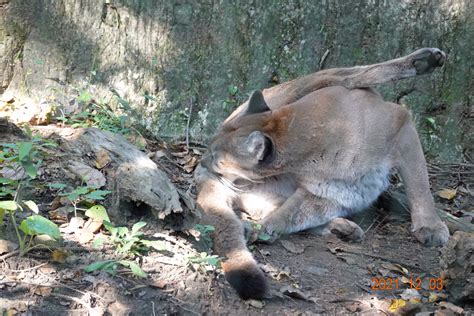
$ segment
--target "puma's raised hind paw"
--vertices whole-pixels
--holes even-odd
[[[446,60],[446,54],[442,51],[436,48],[424,48],[418,50],[411,54],[412,56],[412,64],[416,70],[416,74],[419,75],[432,72],[436,67],[442,67]]]
[[[425,244],[429,246],[440,246],[444,245],[448,242],[449,238],[449,231],[447,226],[441,221],[433,225],[427,226],[429,225],[422,226],[412,231],[414,235],[420,242]]]

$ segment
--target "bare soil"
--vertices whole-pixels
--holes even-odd
[[[128,227],[140,220],[147,221],[146,237],[163,241],[167,247],[166,252],[149,252],[138,261],[149,276],[143,280],[133,276],[129,270],[121,269],[114,275],[104,272],[85,273],[84,268],[91,263],[116,257],[114,248],[106,245],[98,248],[80,242],[76,235],[63,233],[64,243],[60,249],[63,259],[54,258],[50,251],[37,249],[20,258],[15,250],[0,255],[0,310],[5,316],[9,313],[29,315],[194,315],[198,314],[221,315],[265,315],[362,314],[366,315],[413,314],[424,311],[447,315],[453,314],[456,307],[448,304],[449,296],[445,285],[441,283],[440,249],[423,246],[411,236],[409,214],[402,212],[388,212],[383,208],[375,207],[354,219],[366,231],[364,239],[359,243],[343,242],[332,235],[322,237],[306,232],[285,237],[271,245],[257,244],[251,246],[255,257],[271,281],[271,296],[263,301],[244,301],[238,298],[234,291],[225,280],[220,269],[209,265],[188,262],[188,258],[198,256],[203,249],[189,232],[177,232],[163,228],[163,224],[146,213],[130,218]],[[432,164],[430,170],[433,192],[449,187],[458,187],[457,196],[451,200],[438,199],[438,207],[463,218],[467,222],[472,223],[472,195],[468,189],[472,182],[471,174],[455,172],[466,169],[459,165],[447,167]],[[166,155],[155,155],[155,160],[179,189],[192,191],[192,173],[182,167],[190,161],[180,161],[182,155],[168,155],[182,150],[182,145],[166,147]],[[55,197],[45,190],[35,193],[44,203],[39,206],[44,216],[48,216],[48,211]],[[15,241],[11,231],[4,231],[0,238]],[[466,304],[460,304],[466,315],[474,313],[474,309]],[[150,149],[156,153],[165,147],[155,145]],[[399,309],[396,304],[406,304]]]

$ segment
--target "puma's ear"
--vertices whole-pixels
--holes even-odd
[[[245,114],[255,114],[270,111],[270,109],[265,101],[265,100],[261,91],[259,90],[255,90],[252,94],[249,99],[247,108]]]
[[[264,134],[259,131],[253,131],[248,137],[245,143],[245,145],[249,154],[255,157],[258,161],[262,161],[271,153],[272,145],[271,141]]]

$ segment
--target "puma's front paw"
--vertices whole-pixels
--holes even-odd
[[[446,60],[446,54],[442,51],[436,48],[422,48],[412,53],[412,63],[418,75],[432,72],[435,68],[443,66]]]
[[[244,221],[244,231],[245,237],[248,243],[261,242],[270,244],[277,240],[281,235],[273,229],[271,225],[267,225],[249,221]]]
[[[414,235],[420,242],[430,246],[440,246],[444,245],[448,242],[449,238],[449,231],[446,225],[441,221],[440,221],[432,225],[422,225],[412,230]]]

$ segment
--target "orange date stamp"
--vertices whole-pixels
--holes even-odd
[[[384,277],[373,277],[371,283],[372,283],[371,288],[373,290],[378,290],[387,291],[396,290],[400,288],[403,283],[398,278]],[[428,286],[429,290],[434,291],[440,291],[444,289],[443,278],[431,277],[426,279]],[[422,284],[423,280],[419,277],[414,278],[410,277],[408,280],[407,285],[409,289],[422,290]]]

